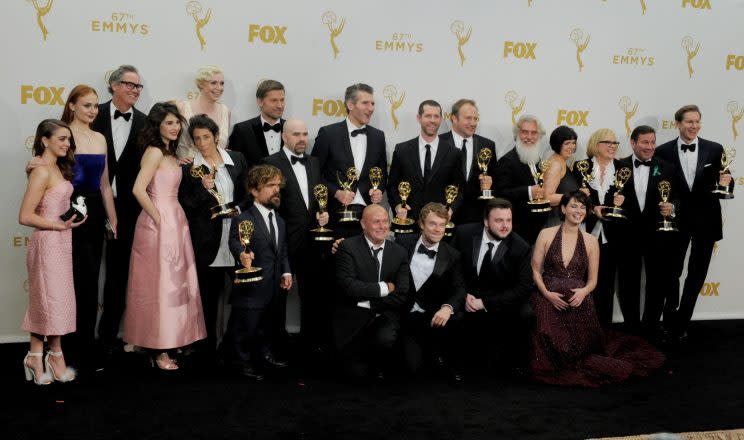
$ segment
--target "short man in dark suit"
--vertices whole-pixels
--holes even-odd
[[[314,243],[310,231],[320,225],[328,225],[329,213],[318,214],[318,203],[313,194],[313,188],[321,182],[319,165],[317,158],[305,154],[308,142],[308,129],[303,121],[296,119],[289,119],[284,123],[282,136],[284,145],[281,151],[268,157],[265,161],[281,170],[287,182],[281,191],[282,201],[278,211],[287,224],[289,261],[297,280],[297,286],[301,301],[301,332],[304,342],[311,348],[323,347],[330,339],[330,318],[331,298],[323,297],[322,293],[327,291],[328,283],[322,284],[322,272],[327,258]]]
[[[460,154],[463,173],[464,187],[460,189],[463,195],[462,206],[453,214],[453,223],[460,224],[480,221],[484,202],[478,199],[484,189],[492,189],[493,181],[495,174],[497,159],[495,145],[493,141],[475,133],[479,120],[479,113],[475,101],[470,99],[460,99],[453,104],[451,111],[452,130],[439,136],[441,140],[454,146]],[[492,157],[489,164],[487,175],[482,175],[478,166],[478,158],[480,151],[485,148],[490,150]]]
[[[410,304],[409,295],[410,276],[407,252],[402,246],[386,239],[389,232],[389,215],[387,209],[374,203],[364,209],[361,221],[363,234],[346,239],[339,245],[336,255],[336,280],[339,291],[334,312],[334,334],[336,346],[339,352],[343,371],[352,378],[361,379],[372,373],[382,374],[383,370],[390,367],[392,352],[398,338],[402,315],[407,312],[406,307]]]
[[[334,213],[346,205],[351,210],[360,213],[365,206],[381,202],[387,179],[387,162],[385,136],[382,131],[368,125],[374,110],[373,88],[366,84],[360,83],[349,86],[346,90],[344,102],[349,116],[343,121],[325,126],[319,129],[311,154],[319,159],[323,183],[328,186],[329,191],[332,228],[340,235],[344,237],[357,234],[359,226],[350,224],[355,222],[337,223]],[[345,182],[348,168],[354,166],[359,174],[352,191],[345,190],[339,186],[339,179]],[[374,167],[379,167],[382,172],[381,186],[377,189],[373,189],[369,177],[369,170]]]
[[[404,365],[407,371],[414,373],[422,367],[425,356],[430,356],[441,366],[449,365],[454,381],[460,381],[459,364],[455,358],[454,347],[461,342],[456,340],[456,333],[453,329],[456,314],[463,312],[466,290],[461,265],[459,252],[452,246],[442,241],[449,216],[448,208],[438,203],[427,203],[421,210],[418,219],[421,235],[398,235],[395,240],[408,251],[411,279],[409,290],[411,298],[403,319],[401,336]]]
[[[672,268],[674,275],[665,307],[665,324],[667,320],[666,313],[673,313],[674,317],[671,330],[678,340],[686,338],[686,331],[692,316],[698,295],[705,281],[715,242],[723,238],[720,199],[711,192],[717,184],[733,191],[734,183],[730,174],[721,169],[721,159],[723,148],[720,144],[697,137],[700,129],[701,112],[696,105],[688,105],[679,109],[674,115],[679,131],[679,137],[662,145],[657,148],[657,155],[675,165],[681,184],[679,190],[681,208],[678,218],[680,233],[676,248],[672,253]],[[680,301],[679,285],[688,246],[691,246],[688,268]]]
[[[514,231],[529,243],[533,245],[546,220],[549,213],[532,213],[528,204],[529,200],[544,198],[544,191],[541,185],[538,185],[534,174],[540,161],[540,141],[545,134],[545,130],[540,122],[534,115],[521,115],[513,127],[515,143],[514,148],[502,156],[498,161],[495,179],[496,194],[512,202],[513,206],[513,219]]]
[[[495,198],[488,201],[484,209],[483,222],[459,225],[452,244],[460,253],[467,289],[465,305],[463,349],[467,350],[466,357],[486,360],[488,365],[507,370],[513,367],[521,367],[526,363],[529,346],[528,340],[534,321],[534,313],[529,303],[529,297],[535,290],[531,268],[531,246],[518,235],[512,232],[512,205],[508,200]]]
[[[272,351],[272,344],[274,335],[276,310],[284,296],[280,294],[280,290],[289,290],[293,284],[288,257],[286,224],[277,213],[281,200],[280,188],[286,183],[280,170],[270,165],[256,165],[249,171],[245,186],[254,198],[254,204],[234,219],[231,225],[229,243],[231,252],[241,267],[260,267],[262,271],[262,281],[236,284],[232,290],[231,301],[232,309],[228,324],[227,345],[237,373],[250,379],[259,380],[263,377],[255,368],[260,366],[271,369],[282,368],[287,364],[276,359]],[[245,220],[252,222],[254,229],[248,253],[240,239],[239,226]]]
[[[228,142],[228,149],[243,153],[245,157],[249,167],[261,163],[263,158],[280,151],[282,146],[281,132],[284,121],[282,117],[285,107],[285,90],[283,84],[275,80],[267,79],[259,84],[256,91],[256,101],[260,111],[259,115],[251,119],[237,123],[234,126]]]
[[[111,183],[118,220],[116,240],[108,240],[106,247],[106,278],[104,288],[104,307],[99,326],[99,336],[109,353],[119,348],[120,343],[118,339],[120,324],[125,305],[131,251],[135,227],[141,208],[131,192],[139,171],[143,150],[138,143],[139,132],[144,125],[146,115],[134,107],[139,97],[143,86],[137,69],[130,65],[122,65],[112,72],[109,78],[109,92],[113,95],[111,100],[99,106],[99,112],[92,125],[92,129],[100,132],[105,136],[108,148],[107,158],[109,179]]]
[[[626,219],[618,222],[617,233],[617,240],[623,244],[618,250],[618,298],[626,328],[631,332],[645,331],[651,338],[657,338],[659,329],[657,327],[661,315],[668,284],[672,282],[669,252],[676,241],[677,232],[667,232],[657,231],[662,216],[673,218],[676,210],[673,203],[680,188],[673,165],[655,155],[656,145],[656,134],[652,127],[643,125],[635,128],[631,134],[632,155],[619,160],[619,166],[632,169],[632,175],[623,188],[624,201],[622,205]],[[645,263],[645,305],[642,321],[645,327],[641,329],[640,297],[642,263]],[[671,186],[670,197],[666,203],[662,201],[658,188],[659,183],[664,180],[668,181]]]
[[[417,218],[422,207],[429,202],[445,203],[445,188],[449,185],[456,185],[461,192],[463,180],[463,173],[459,151],[449,142],[440,142],[437,132],[441,124],[442,108],[435,100],[425,100],[419,106],[417,120],[421,128],[419,136],[408,141],[396,145],[392,160],[388,182],[388,196],[390,204],[399,218]],[[398,192],[398,184],[404,180],[411,184],[411,193],[406,203],[411,207],[410,211],[401,208],[401,201]],[[455,211],[461,203],[463,196],[459,193],[451,208]]]

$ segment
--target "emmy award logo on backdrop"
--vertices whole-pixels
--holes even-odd
[[[631,111],[630,108],[632,99],[628,96],[622,96],[619,101],[619,105],[620,109],[624,112],[625,116],[625,124],[626,132],[627,136],[630,136],[631,132],[630,120],[636,113],[638,106],[638,102],[636,102]]]
[[[391,115],[394,126],[393,128],[397,130],[399,123],[398,119],[395,112],[402,104],[404,100],[405,96],[405,91],[398,97],[398,93],[397,88],[393,85],[387,85],[383,90],[383,94],[388,100],[390,104],[391,108]]]
[[[523,110],[525,102],[525,97],[523,97],[518,105],[515,105],[519,98],[518,93],[512,90],[505,93],[505,100],[506,104],[510,106],[512,114],[511,115],[512,124],[515,125],[516,123],[516,118],[521,111]]]
[[[472,33],[472,27],[469,27],[467,32],[464,36],[463,34],[465,26],[463,22],[459,20],[456,20],[451,23],[450,30],[452,34],[454,34],[457,39],[457,48],[459,57],[461,62],[461,66],[463,66],[466,59],[462,49],[464,45],[468,43]]]
[[[576,58],[580,73],[583,69],[584,65],[581,59],[581,54],[587,47],[589,43],[590,39],[590,35],[587,35],[585,40],[582,41],[584,37],[583,30],[577,28],[572,31],[570,35],[570,38],[574,43],[576,47]]]
[[[687,64],[689,76],[691,78],[694,72],[692,65],[692,60],[697,56],[700,46],[699,41],[696,45],[692,37],[688,35],[682,38],[681,44],[685,51],[687,55]],[[696,47],[693,50],[693,45]]]
[[[533,0],[528,0],[528,7],[531,7],[532,5]]]
[[[25,140],[24,144],[26,149],[30,151],[33,147],[33,145],[35,138],[34,136],[28,136]]]
[[[645,15],[645,13],[647,9],[647,7],[644,0],[640,0],[640,2],[642,10],[642,15]]]
[[[335,60],[339,52],[339,48],[336,44],[335,39],[337,37],[341,34],[344,28],[346,20],[345,18],[341,19],[340,23],[336,25],[337,18],[336,14],[332,11],[327,11],[322,14],[322,23],[326,25],[330,32],[330,42],[333,52],[333,56]]]
[[[733,135],[733,142],[735,143],[738,136],[738,131],[736,126],[744,115],[744,107],[739,111],[738,101],[729,101],[726,108],[729,113],[730,113],[732,120],[731,126]]]
[[[48,13],[49,13],[52,7],[53,0],[48,0],[45,6],[39,6],[39,0],[28,0],[34,7],[36,9],[37,23],[42,33],[43,40],[46,41],[48,33],[47,29],[43,22],[42,18]]]
[[[200,45],[201,50],[203,51],[206,44],[206,42],[201,32],[202,28],[206,26],[211,18],[212,10],[211,8],[208,9],[204,17],[200,19],[199,15],[203,9],[202,5],[198,1],[194,0],[186,3],[186,10],[189,15],[194,19],[195,25],[195,29]]]

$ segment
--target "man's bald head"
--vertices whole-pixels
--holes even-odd
[[[389,232],[390,224],[388,210],[377,204],[367,205],[362,214],[361,224],[364,234],[373,244],[378,245],[382,244]]]
[[[283,129],[282,138],[286,147],[297,155],[303,155],[307,147],[308,137],[308,130],[305,123],[302,120],[294,118],[290,118],[284,122]]]

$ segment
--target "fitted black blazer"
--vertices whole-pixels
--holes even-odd
[[[276,250],[271,242],[268,228],[263,218],[255,206],[251,205],[250,207],[234,218],[231,225],[229,243],[230,250],[236,261],[236,268],[242,268],[239,256],[244,250],[244,245],[240,242],[238,226],[241,221],[248,220],[252,221],[254,225],[254,233],[251,240],[250,247],[254,254],[253,266],[263,268],[263,280],[257,282],[238,284],[233,285],[230,301],[233,306],[254,309],[265,309],[278,292],[282,274],[291,273],[288,256],[286,226],[284,221],[280,216],[276,216],[278,240],[278,246]]]
[[[203,186],[200,179],[192,177],[190,173],[191,164],[182,165],[182,178],[178,193],[179,201],[185,212],[188,222],[197,265],[202,266],[209,266],[214,260],[220,245],[223,222],[219,219],[212,220],[210,208],[217,204],[216,200]],[[225,164],[234,187],[233,201],[237,203],[241,210],[245,210],[251,203],[247,196],[244,183],[248,168],[245,159],[241,153],[232,151],[227,151],[233,161],[234,165]]]
[[[410,302],[409,295],[410,275],[407,251],[402,247],[391,241],[386,241],[383,253],[379,281],[394,283],[395,291],[381,298],[377,272],[373,257],[364,235],[357,235],[341,242],[336,255],[336,280],[338,292],[334,314],[334,334],[337,347],[342,348],[378,314],[384,314],[388,319],[400,322],[401,315],[406,311],[406,307]],[[367,309],[356,305],[361,301],[369,301],[371,308]]]
[[[354,166],[354,159],[351,148],[346,120],[325,126],[319,129],[312,151],[312,156],[318,158],[323,182],[328,186],[329,194],[329,203],[334,211],[339,205],[334,196],[339,189],[338,176],[345,180],[346,173],[349,167]],[[360,193],[367,204],[371,204],[369,193],[371,186],[369,179],[369,170],[373,167],[379,167],[382,171],[382,180],[380,190],[385,191],[387,179],[387,165],[386,146],[384,133],[380,130],[367,125],[367,148],[363,166],[360,172],[359,180],[352,189]]]
[[[482,241],[484,227],[482,223],[472,223],[458,227],[452,244],[460,252],[462,267],[468,292],[482,300],[488,312],[501,313],[521,308],[529,299],[530,295],[536,288],[532,279],[531,260],[531,246],[516,233],[512,233],[497,247],[492,259],[492,268],[489,279],[480,279],[476,265]]]
[[[398,192],[398,186],[401,181],[405,180],[411,183],[411,193],[406,203],[411,207],[410,215],[417,219],[421,208],[427,203],[434,202],[445,204],[445,186],[454,185],[459,188],[458,196],[452,206],[453,213],[458,210],[463,198],[463,176],[460,156],[460,152],[452,144],[440,141],[438,145],[436,155],[432,157],[431,172],[428,180],[424,179],[421,167],[421,159],[419,149],[419,137],[396,145],[392,160],[388,182],[388,199],[392,209],[401,202]]]
[[[614,206],[613,200],[617,189],[614,183],[614,176],[610,176],[612,183],[605,195],[604,199],[600,201],[598,191],[590,186],[590,182],[587,182],[587,187],[590,192],[590,200],[593,206]],[[606,220],[603,223],[603,232],[609,241],[615,237],[616,231],[619,226],[618,221]],[[594,214],[593,209],[592,212],[587,212],[586,221],[586,231],[591,233],[599,220]],[[583,178],[575,163],[572,172],[573,175],[580,188],[582,183]],[[623,167],[618,159],[613,159],[613,164],[616,172]],[[587,159],[589,165],[588,174],[594,173],[594,163],[591,159]]]
[[[483,219],[483,209],[484,201],[477,199],[481,194],[479,178],[480,171],[477,164],[478,153],[483,148],[487,148],[491,150],[492,154],[492,158],[489,164],[488,173],[493,179],[492,191],[496,193],[496,174],[497,156],[494,141],[474,133],[473,138],[473,145],[466,146],[473,149],[473,159],[469,173],[469,177],[461,189],[463,196],[462,204],[457,211],[453,213],[453,223],[460,224],[479,221]],[[450,131],[440,135],[440,148],[443,143],[447,143],[457,150],[458,155],[461,150],[454,145],[454,140],[452,132]]]
[[[247,162],[249,168],[260,163],[263,159],[269,155],[260,115],[251,119],[235,124],[232,132],[229,138],[228,147],[231,150],[243,153]],[[279,123],[283,128],[285,120],[280,118]],[[283,147],[283,139],[279,142]]]

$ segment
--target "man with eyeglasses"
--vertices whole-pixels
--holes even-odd
[[[138,144],[139,131],[143,128],[146,115],[134,107],[140,96],[143,86],[137,69],[130,65],[122,65],[112,72],[109,78],[108,90],[112,95],[112,99],[100,105],[98,114],[92,125],[93,129],[102,133],[106,139],[108,150],[107,156],[108,174],[111,183],[118,220],[116,239],[108,241],[106,247],[106,279],[104,289],[104,308],[99,327],[99,336],[104,346],[106,357],[110,357],[120,346],[118,335],[125,304],[130,258],[135,226],[141,207],[132,194],[132,189],[139,170],[143,150]]]
[[[531,213],[528,203],[530,200],[543,198],[544,194],[542,186],[538,185],[534,175],[541,157],[540,141],[545,134],[543,127],[538,119],[532,115],[525,114],[519,118],[513,129],[515,141],[515,146],[498,161],[495,180],[496,195],[511,201],[513,205],[514,231],[532,246],[546,220],[548,213]]]

